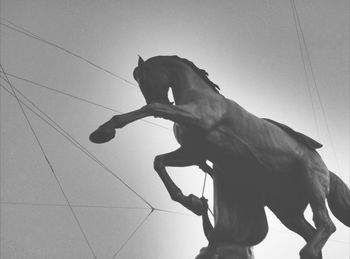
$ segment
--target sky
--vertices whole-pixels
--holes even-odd
[[[201,219],[172,201],[153,167],[153,160],[156,155],[175,150],[178,146],[172,133],[170,122],[151,118],[135,122],[118,131],[115,140],[102,145],[93,144],[87,139],[90,133],[116,113],[139,109],[145,102],[132,77],[132,72],[137,63],[137,54],[145,59],[159,55],[176,55],[188,59],[207,71],[211,80],[220,86],[222,95],[234,100],[254,114],[284,123],[324,144],[319,151],[328,167],[349,184],[350,103],[349,82],[349,2],[345,0],[325,0],[295,1],[301,28],[294,22],[291,2],[287,0],[205,1],[135,1],[50,0],[40,1],[0,0],[0,62],[13,86],[20,91],[18,98],[24,102],[23,108],[41,146],[33,134],[16,98],[9,94],[12,88],[1,78],[1,89],[1,163],[0,258],[94,258],[172,258],[194,258],[207,243],[202,230]],[[284,227],[266,207],[270,229],[267,238],[253,249],[257,259],[283,258],[296,259],[305,241]],[[171,176],[185,194],[201,195],[204,176],[197,167],[170,169]],[[323,249],[324,258],[350,258],[350,231],[333,217],[337,230]],[[204,194],[212,205],[212,182],[208,177]],[[29,109],[50,117],[56,124],[50,126]],[[157,209],[151,215],[146,201]],[[29,37],[30,33],[40,36],[40,40]],[[72,145],[70,136],[79,144]]]

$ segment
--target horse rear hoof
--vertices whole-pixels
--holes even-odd
[[[89,138],[91,142],[99,144],[108,142],[109,141],[115,137],[115,130],[101,130],[99,129],[90,134]]]
[[[304,247],[299,253],[300,257],[300,259],[320,259],[324,258],[322,256],[322,252],[320,251],[317,255],[316,251],[309,248]]]

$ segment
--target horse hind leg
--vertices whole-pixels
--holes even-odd
[[[287,215],[289,216],[282,216],[278,215],[279,218],[282,223],[289,229],[294,232],[298,234],[307,242],[311,241],[311,240],[314,235],[316,231],[316,229],[307,221],[302,213],[299,215],[293,216]],[[322,253],[320,252],[316,258],[317,259],[322,259]]]
[[[325,244],[332,233],[334,233],[336,229],[334,224],[330,218],[328,212],[325,202],[326,197],[329,187],[329,176],[328,171],[323,165],[322,167],[316,163],[315,167],[310,170],[306,172],[306,188],[309,200],[310,205],[313,213],[313,219],[316,229],[315,233],[303,248],[300,252],[300,259],[313,259],[317,258],[321,252],[322,248]]]
[[[300,252],[300,259],[317,259],[323,257],[318,257],[321,255],[321,251],[331,234],[335,232],[335,226],[331,220],[328,214],[327,208],[322,206],[323,207],[316,207],[311,206],[313,211],[314,217],[313,215],[313,220],[316,226],[316,230],[314,234],[310,240],[303,248]]]

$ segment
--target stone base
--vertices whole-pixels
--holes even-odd
[[[217,244],[213,245],[209,245],[208,247],[201,248],[199,256],[198,254],[195,259],[254,259],[254,256],[251,248],[252,247],[233,244]]]

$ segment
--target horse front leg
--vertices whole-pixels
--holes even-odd
[[[115,128],[121,128],[132,122],[149,116],[160,117],[177,123],[181,123],[190,126],[194,126],[200,129],[208,130],[213,124],[213,120],[208,118],[204,119],[197,115],[196,114],[195,109],[193,105],[183,105],[179,106],[156,103],[152,103],[143,107],[140,109],[127,113],[113,116],[111,119],[102,125],[95,131],[90,135],[90,140],[95,143],[104,143],[109,141],[115,137]]]
[[[169,153],[156,156],[154,160],[154,168],[160,177],[166,188],[172,200],[178,202],[191,211],[197,215],[202,215],[204,210],[203,203],[201,199],[196,196],[192,194],[185,196],[180,189],[173,181],[166,170],[166,166],[182,167],[194,165],[198,165],[197,161],[190,155],[181,148],[177,150]]]
[[[120,128],[121,128],[132,122],[143,118],[151,115],[149,109],[145,106],[140,109],[127,113],[113,116],[110,120],[103,124],[96,130],[91,134],[89,138],[91,142],[98,143],[104,143],[109,141],[115,137],[115,129]]]

